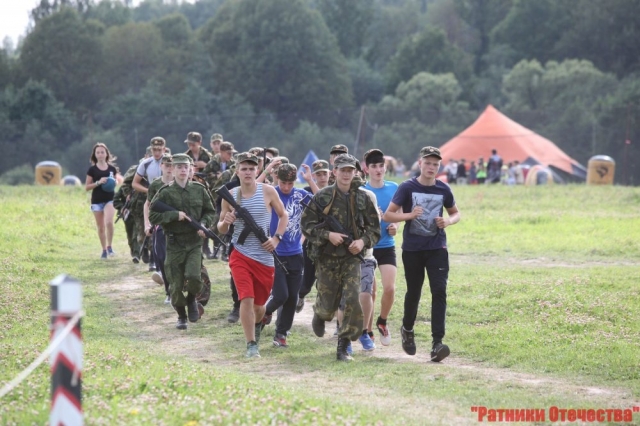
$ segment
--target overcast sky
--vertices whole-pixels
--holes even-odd
[[[39,2],[39,0],[0,0],[0,43],[7,36],[11,37],[15,46],[17,43],[19,35],[25,36],[29,20],[29,13]]]

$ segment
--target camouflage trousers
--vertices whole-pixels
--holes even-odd
[[[194,232],[193,234],[183,235],[166,234],[167,249],[164,267],[170,284],[169,291],[172,305],[176,307],[181,307],[186,306],[187,302],[183,290],[195,296],[199,294],[203,290],[202,271],[202,239]]]
[[[316,300],[313,308],[316,315],[326,321],[331,321],[340,304],[340,300],[344,298],[345,307],[343,320],[339,329],[339,338],[348,338],[353,341],[359,338],[363,329],[363,313],[359,302],[360,286],[360,263],[358,258],[350,256],[338,257],[321,256],[316,262],[317,294]]]

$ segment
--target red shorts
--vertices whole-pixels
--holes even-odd
[[[229,264],[231,271],[238,294],[238,299],[241,300],[247,298],[254,298],[254,305],[259,306],[265,305],[272,289],[273,285],[275,268],[264,265],[244,255],[236,250],[233,250],[229,258]]]

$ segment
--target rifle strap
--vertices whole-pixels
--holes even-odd
[[[324,215],[328,215],[333,203],[337,193],[337,188],[334,186],[331,198],[329,202],[323,211]]]

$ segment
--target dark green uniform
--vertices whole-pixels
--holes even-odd
[[[344,318],[339,331],[339,338],[348,338],[353,341],[360,337],[363,327],[363,315],[359,301],[360,285],[360,260],[355,256],[350,254],[346,245],[335,246],[329,242],[328,238],[330,230],[321,226],[322,222],[312,208],[306,208],[302,216],[301,221],[302,231],[309,242],[309,253],[316,266],[317,288],[317,296],[314,308],[315,315],[325,321],[331,321],[344,296],[345,304]],[[346,195],[333,185],[321,189],[314,197],[326,213],[337,218],[350,233],[353,240],[362,239],[364,243],[364,250],[374,247],[380,237],[380,224],[377,209],[365,192],[359,189],[359,183],[354,182]]]
[[[151,223],[161,225],[164,231],[167,243],[167,250],[165,262],[165,271],[169,279],[171,302],[174,307],[185,307],[187,302],[183,293],[183,287],[190,295],[197,296],[202,290],[203,283],[201,277],[202,255],[202,239],[197,235],[197,231],[188,225],[188,221],[178,221],[179,211],[184,212],[207,227],[211,227],[215,212],[210,195],[204,186],[196,182],[188,181],[184,189],[174,182],[161,188],[153,199],[152,204],[158,199],[178,210],[161,213],[150,210],[149,218]]]
[[[130,197],[129,213],[124,221],[128,244],[130,248],[131,256],[138,256],[140,245],[138,241],[135,225],[136,225],[136,221],[134,217],[134,211],[137,207],[137,200],[138,196],[136,191],[132,188],[132,182],[139,164],[135,164],[126,171],[123,177],[124,178],[120,190],[125,198],[125,203],[127,197]]]
[[[196,159],[189,149],[184,153],[187,154],[194,162],[197,161],[202,161],[206,163],[210,162],[213,156],[210,152],[201,146],[199,148],[198,158]],[[197,166],[196,169],[198,169]]]

